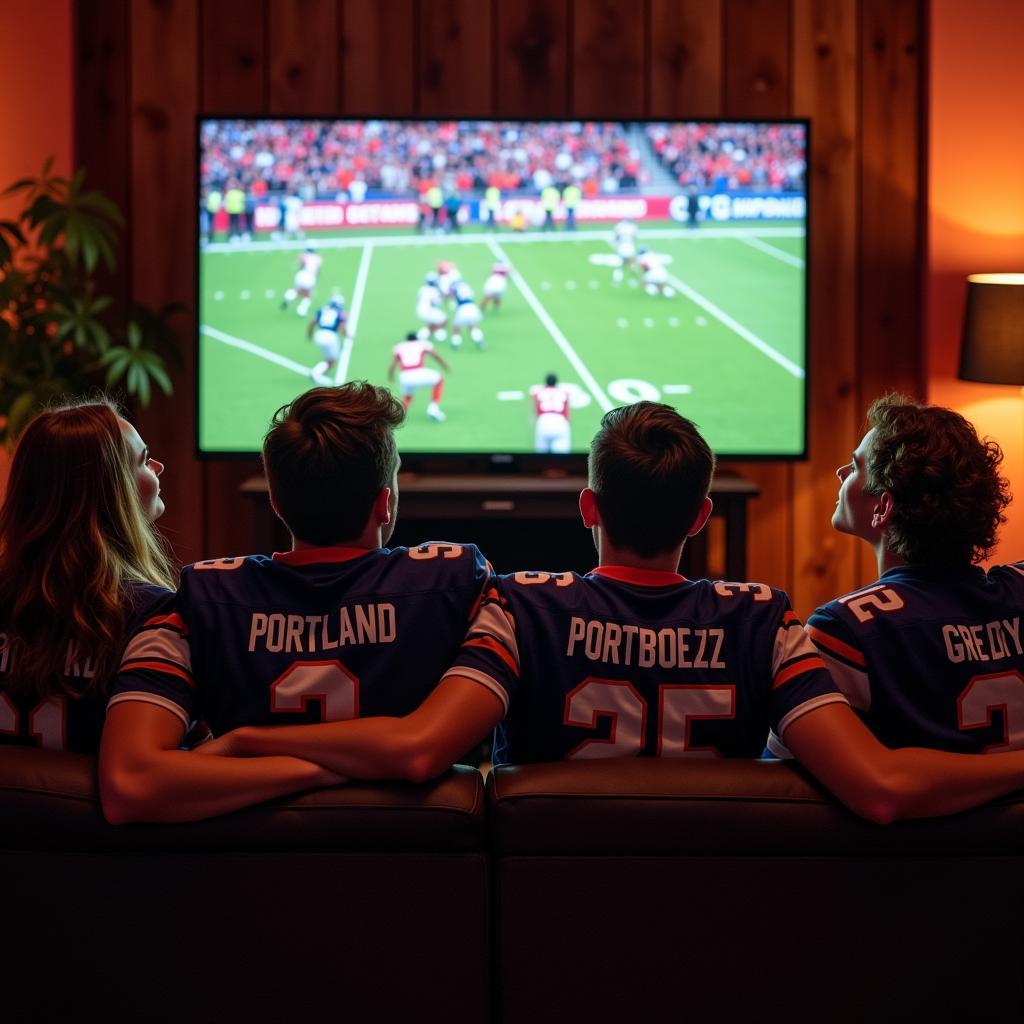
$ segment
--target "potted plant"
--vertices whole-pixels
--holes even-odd
[[[79,170],[69,179],[52,174],[52,157],[37,178],[20,179],[2,194],[24,196],[25,206],[14,220],[0,220],[0,440],[10,444],[40,405],[102,388],[122,393],[146,408],[156,387],[169,396],[172,390],[167,361],[180,362],[179,346],[167,320],[182,307],[169,305],[157,313],[136,304],[118,316],[110,296],[99,294],[95,277],[98,268],[116,271],[116,249],[123,220],[114,202],[96,191],[84,191],[85,170]]]

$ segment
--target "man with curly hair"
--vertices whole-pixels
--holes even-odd
[[[974,753],[1024,747],[1024,563],[996,566],[986,571],[978,565],[992,550],[1010,498],[1007,480],[998,472],[1003,453],[994,441],[979,438],[973,426],[955,411],[914,402],[898,394],[877,399],[868,411],[869,429],[848,464],[836,471],[841,484],[832,523],[837,531],[861,538],[871,545],[877,557],[879,580],[820,608],[808,620],[808,632],[822,653],[833,678],[883,743],[891,747],[911,745]]]

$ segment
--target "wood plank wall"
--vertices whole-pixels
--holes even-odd
[[[197,113],[347,114],[662,117],[812,117],[813,124],[810,314],[810,459],[803,463],[726,465],[756,480],[763,492],[751,509],[750,575],[788,588],[799,613],[872,577],[871,562],[855,543],[832,533],[829,521],[837,490],[833,471],[857,444],[866,402],[887,387],[920,393],[922,353],[919,282],[922,247],[922,88],[926,0],[111,0],[77,0],[77,154],[93,181],[130,212],[128,257],[118,279],[119,297],[157,305],[177,300],[194,309],[194,118]],[[141,417],[150,446],[166,460],[167,528],[183,560],[232,553],[250,534],[250,507],[237,496],[238,482],[256,469],[251,463],[199,463],[193,459],[193,312],[179,322],[186,355],[174,398]]]

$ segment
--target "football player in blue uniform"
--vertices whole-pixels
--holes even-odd
[[[109,685],[116,670],[124,641],[154,602],[168,595],[176,580],[176,571],[153,522],[164,510],[159,480],[164,465],[151,458],[144,442],[111,402],[95,401],[45,410],[27,425],[15,450],[0,519],[0,742],[95,754],[99,747]]]
[[[879,821],[956,811],[1013,790],[1024,782],[1024,752],[986,758],[915,749],[887,750],[850,710],[782,593],[762,584],[686,580],[676,572],[684,542],[702,528],[712,509],[708,494],[715,458],[693,425],[668,406],[642,402],[608,412],[590,450],[590,484],[579,499],[584,524],[593,530],[601,564],[591,574],[523,572],[504,577],[486,593],[479,617],[445,678],[416,712],[401,719],[371,719],[289,730],[255,729],[225,738],[223,750],[239,754],[297,752],[347,776],[406,776],[412,763],[425,775],[449,762],[452,752],[469,747],[507,714],[496,735],[495,760],[513,762],[627,756],[757,757],[771,728],[784,737],[804,765],[855,811]]]
[[[868,542],[876,553],[879,577],[876,583],[828,603],[812,614],[807,627],[836,681],[877,736],[888,746],[911,744],[972,753],[1024,748],[1024,563],[995,566],[986,572],[978,564],[992,549],[1009,500],[1007,480],[998,473],[1002,455],[996,442],[979,439],[973,426],[958,413],[891,395],[875,401],[868,413],[869,430],[848,463],[837,471],[841,484],[832,526]]]
[[[406,715],[417,708],[451,664],[489,588],[490,568],[476,547],[439,543],[387,550],[396,515],[398,455],[392,433],[405,416],[402,404],[385,389],[354,381],[336,388],[315,388],[279,411],[262,447],[272,505],[293,536],[292,551],[270,557],[259,555],[203,561],[183,570],[179,593],[129,641],[110,702],[101,755],[100,780],[105,812],[111,820],[179,820],[215,814],[309,786],[337,781],[335,776],[304,760],[282,757],[239,759],[208,756],[177,750],[192,721],[202,718],[217,735],[246,724],[307,723],[372,715]]]

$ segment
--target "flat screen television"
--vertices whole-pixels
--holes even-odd
[[[209,118],[198,119],[198,260],[197,450],[202,456],[256,453],[273,411],[313,385],[361,378],[391,386],[409,407],[399,441],[406,467],[579,461],[606,409],[644,399],[667,402],[696,422],[720,457],[800,458],[806,451],[807,162],[809,127],[807,121],[568,121]]]

